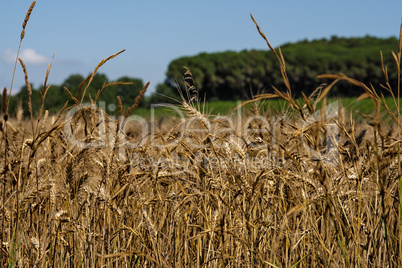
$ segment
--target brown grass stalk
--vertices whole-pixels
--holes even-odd
[[[124,49],[106,58],[101,60],[95,68],[91,75],[88,76],[88,77],[82,84],[86,82],[87,79],[88,81],[82,93],[82,96],[81,93],[81,89],[82,87],[80,85],[79,91],[76,98],[79,99],[81,95],[81,97],[81,101],[80,102],[82,105],[86,92],[99,68],[103,65],[108,61],[112,59],[125,51],[125,49]]]
[[[29,99],[28,103],[28,107],[31,118],[32,134],[34,135],[33,111],[32,108],[32,89],[28,79],[28,73],[25,64],[21,58],[18,58],[23,70],[25,78],[25,82],[27,89]]]
[[[376,92],[375,87],[342,74],[319,76],[333,81],[327,86],[318,86],[309,97],[302,93],[303,101],[291,97],[289,84],[284,92],[273,86],[274,93],[260,94],[238,107],[261,100],[280,97],[292,107],[286,111],[260,110],[256,104],[252,115],[230,116],[214,116],[201,109],[192,73],[186,69],[186,86],[177,105],[185,111],[183,120],[166,116],[152,135],[150,130],[127,126],[123,129],[101,108],[82,107],[70,118],[66,118],[65,111],[81,104],[94,75],[101,65],[116,54],[101,62],[81,84],[77,96],[64,88],[74,102],[71,106],[65,105],[56,118],[42,107],[51,85],[47,84],[51,63],[46,72],[42,102],[33,139],[27,137],[31,127],[22,117],[7,119],[8,133],[0,132],[0,267],[52,267],[56,266],[115,267],[278,267],[401,266],[402,255],[400,149],[399,116],[385,102],[385,95]],[[344,106],[340,116],[329,117],[328,95],[332,87],[341,79],[365,90],[356,100],[370,98],[373,102],[373,112],[359,121]],[[150,83],[148,82],[125,113],[121,98],[117,96],[118,115],[128,117],[139,105]],[[279,47],[276,52],[283,79],[287,79],[284,57]],[[88,96],[95,104],[100,94],[110,86],[125,83],[114,82],[103,84],[95,96]],[[24,61],[20,60],[30,97],[32,93]],[[2,112],[7,113],[7,89],[3,89]],[[393,92],[386,77],[385,92]],[[272,48],[253,17],[260,34]],[[387,66],[381,65],[384,76],[388,76]],[[330,132],[335,124],[339,132]]]
[[[125,118],[129,117],[132,112],[137,108],[141,100],[147,89],[150,84],[150,81],[146,83],[143,88],[139,93],[139,94],[136,98],[133,105],[126,110],[125,114]]]
[[[10,89],[8,103],[7,107],[8,107],[10,103],[12,90],[15,74],[17,64],[21,47],[22,41],[25,35],[25,30],[26,26],[34,7],[36,3],[36,1],[33,1],[30,6],[26,14],[22,27],[23,28],[21,33],[19,45],[18,49],[14,66],[13,72]]]

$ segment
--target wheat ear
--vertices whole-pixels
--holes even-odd
[[[89,76],[88,82],[86,86],[83,91],[81,98],[81,105],[84,99],[85,95],[85,94],[94,77],[98,70],[104,63],[122,53],[126,50],[124,49],[115,54],[110,56],[106,58],[101,60],[96,67],[91,75]],[[79,89],[79,93],[77,95],[77,99],[78,99],[81,93]],[[81,84],[80,87],[81,89]]]
[[[142,90],[141,90],[139,94],[136,98],[134,104],[126,110],[125,117],[126,118],[130,116],[131,112],[137,108],[139,104],[139,103],[146,91],[150,83],[149,80],[144,86]]]
[[[32,101],[32,89],[28,79],[28,74],[25,63],[23,61],[21,58],[18,58],[19,61],[23,69],[23,70],[25,77],[25,83],[27,87],[28,95],[29,98],[28,107],[31,117],[32,131],[32,133],[34,133],[33,118]]]
[[[23,28],[21,33],[19,47],[18,49],[14,67],[13,74],[11,82],[10,90],[9,94],[8,103],[7,107],[9,107],[10,102],[11,98],[11,94],[15,75],[16,68],[22,41],[25,35],[25,30],[27,23],[29,20],[31,14],[36,3],[36,1],[33,1],[30,6],[26,14],[22,27]]]

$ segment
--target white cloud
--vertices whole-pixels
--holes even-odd
[[[49,63],[50,61],[46,56],[38,54],[34,49],[27,48],[22,51],[20,58],[22,58],[25,63],[28,64],[40,64]]]
[[[31,48],[28,48],[21,51],[19,57],[27,64],[42,64],[49,63],[50,59],[44,55],[38,54],[35,50]],[[2,60],[7,63],[14,63],[16,58],[17,53],[11,49],[6,49],[2,54]]]
[[[2,54],[2,61],[6,63],[11,63],[15,62],[16,55],[16,51],[15,53],[12,49],[6,49]]]

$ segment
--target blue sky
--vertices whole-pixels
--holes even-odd
[[[239,51],[246,49],[267,49],[265,42],[259,35],[249,16],[251,12],[270,41],[273,46],[306,39],[328,38],[333,35],[345,37],[361,37],[367,35],[381,37],[398,36],[402,15],[402,0],[375,1],[365,0],[318,1],[306,0],[281,0],[275,1],[261,0],[233,1],[214,0],[192,1],[160,0],[140,1],[118,0],[114,1],[74,0],[65,1],[45,0],[38,0],[26,29],[26,34],[22,44],[20,57],[26,62],[30,80],[36,88],[43,83],[47,66],[55,53],[49,80],[51,84],[61,84],[70,74],[79,73],[85,76],[92,72],[99,61],[125,48],[124,53],[104,65],[99,71],[106,74],[111,81],[126,75],[132,77],[141,78],[144,82],[151,81],[150,92],[159,83],[163,82],[169,62],[182,56],[196,55],[201,52],[214,52],[230,50]],[[0,0],[0,87],[10,87],[15,57],[25,14],[32,1],[20,0]],[[25,83],[21,68],[18,64],[12,92],[16,92]]]

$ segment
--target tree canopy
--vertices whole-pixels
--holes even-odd
[[[141,79],[124,76],[118,79],[119,82],[131,82],[132,84],[128,85],[118,84],[105,87],[99,96],[97,102],[103,102],[107,105],[112,103],[116,103],[117,96],[120,96],[123,106],[132,106],[140,91],[145,86]],[[80,84],[86,79],[80,74],[72,74],[60,85],[52,85],[48,91],[46,97],[44,104],[44,109],[52,113],[58,112],[64,105],[67,101],[72,102],[66,90],[70,91],[73,96],[77,96]],[[99,89],[101,89],[110,82],[106,75],[98,72],[94,77],[86,92],[83,102],[86,103],[91,103],[90,98],[94,99]],[[10,112],[14,112],[19,106],[24,109],[26,115],[28,113],[27,109],[28,97],[27,87],[25,85],[16,95],[11,98],[9,110]],[[31,84],[32,90],[32,97],[31,95],[33,110],[38,111],[41,104],[41,97],[44,91],[43,86],[36,89]],[[139,104],[144,106],[144,100]]]
[[[295,43],[284,44],[281,49],[287,65],[287,72],[294,95],[299,96],[302,91],[307,94],[311,92],[321,84],[329,81],[318,81],[317,75],[327,73],[342,73],[365,83],[376,85],[386,82],[381,69],[380,51],[383,51],[384,62],[389,68],[390,83],[395,87],[397,75],[394,61],[391,54],[391,50],[396,50],[398,42],[394,37],[383,39],[367,36],[363,38],[342,38],[334,36],[330,40],[324,39],[309,41],[305,40]],[[168,67],[167,76],[170,82],[177,80],[180,86],[184,87],[184,82],[181,78],[186,70],[183,66],[189,68],[193,74],[196,86],[201,93],[206,95],[207,99],[216,98],[227,100],[242,98],[251,90],[254,94],[263,91],[270,91],[272,84],[280,89],[283,84],[278,61],[272,52],[264,50],[246,50],[239,52],[229,51],[217,53],[203,53],[189,57],[182,57],[172,61]],[[362,93],[355,87],[345,83],[340,83],[332,90],[332,94],[344,96],[353,96]]]

